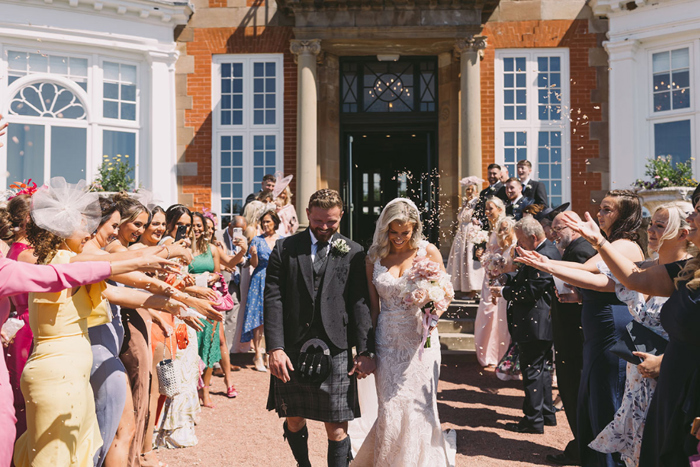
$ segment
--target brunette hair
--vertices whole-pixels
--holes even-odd
[[[336,207],[343,209],[343,202],[339,194],[336,190],[326,188],[319,190],[312,194],[309,200],[308,206],[309,210],[313,207],[318,207],[322,209],[330,209]]]
[[[495,163],[492,163],[488,165],[487,170],[496,169],[501,170],[501,166]]]
[[[532,165],[530,161],[523,159],[525,160],[520,160],[517,162],[517,166],[526,166],[530,168],[532,168]]]
[[[155,215],[159,213],[163,213],[165,216],[165,211],[162,207],[158,206],[154,206],[150,211],[151,213],[148,224],[145,225],[145,229],[149,227]]]
[[[191,218],[190,226],[192,221],[192,212],[185,206],[181,204],[176,204],[171,206],[165,211],[166,221],[166,234],[169,235],[176,227],[177,222],[183,215],[187,214]]]
[[[122,224],[128,223],[134,221],[141,213],[146,212],[149,216],[147,224],[150,222],[151,214],[149,210],[141,203],[124,192],[121,192],[113,195],[113,200],[122,217]]]
[[[518,178],[514,177],[510,177],[510,178],[506,180],[505,184],[512,182],[516,182],[520,184],[522,187],[522,183]]]
[[[276,183],[276,179],[275,175],[271,174],[267,174],[263,176],[262,181],[263,182],[271,181]]]
[[[195,245],[197,252],[195,253],[201,254],[206,252],[208,247],[208,243],[206,239],[206,234],[209,228],[206,222],[206,217],[202,213],[198,212],[192,212],[192,226],[194,223],[194,217],[199,218],[202,222],[204,229],[202,234],[199,239],[196,239],[194,235],[194,230],[192,230],[191,236],[193,245]]]
[[[15,233],[12,227],[12,223],[10,219],[10,216],[6,208],[0,208],[0,240],[7,242],[10,242],[13,238]]]
[[[267,210],[260,215],[259,219],[259,223],[262,223],[262,221],[265,217],[269,215],[274,224],[275,228],[275,230],[278,230],[281,223],[281,221],[277,213],[273,210]]]
[[[271,202],[274,200],[273,193],[271,190],[264,190],[256,196],[256,200],[260,201],[264,203]]]
[[[6,210],[12,236],[21,230],[23,224],[25,224],[25,229],[27,219],[30,215],[31,205],[31,195],[20,195],[14,197],[8,202]],[[4,235],[0,237],[4,239]]]
[[[38,258],[37,263],[40,264],[44,264],[50,262],[64,239],[40,227],[34,223],[33,219],[30,219],[27,225],[27,239],[34,248],[33,253]]]
[[[545,206],[541,204],[531,204],[523,209],[523,215],[527,215],[528,214],[534,216],[535,216],[545,209]]]
[[[637,231],[640,227],[642,222],[642,207],[641,198],[635,193],[629,190],[612,190],[607,193],[605,197],[614,198],[618,209],[618,216],[610,228],[610,235],[603,233],[609,242],[613,242],[620,239],[626,239],[634,242],[638,242],[639,238]]]
[[[99,202],[100,206],[102,215],[100,222],[96,230],[105,224],[110,219],[114,212],[119,211],[121,215],[118,204],[113,200],[111,196],[99,196]]]

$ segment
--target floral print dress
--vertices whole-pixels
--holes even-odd
[[[636,365],[627,362],[625,390],[622,402],[614,418],[588,446],[597,452],[610,453],[619,452],[627,467],[638,465],[646,416],[656,387],[656,379],[642,377]],[[615,281],[616,285],[616,294],[621,301],[627,304],[634,320],[644,325],[663,337],[668,339],[667,333],[663,329],[660,322],[660,310],[669,297],[651,297],[647,302],[641,293],[627,289],[614,277],[603,262],[597,264],[599,271]]]

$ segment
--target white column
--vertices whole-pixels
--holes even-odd
[[[300,224],[308,225],[306,210],[309,198],[317,189],[317,105],[318,87],[316,70],[317,66],[317,57],[321,50],[321,42],[318,38],[309,40],[291,40],[291,52],[295,54],[298,67],[298,83],[297,134],[297,181],[295,199]]]
[[[486,36],[472,36],[466,39],[459,40],[455,46],[455,52],[460,58],[461,71],[460,76],[460,167],[460,178],[467,176],[482,176],[481,123],[480,61],[483,56],[483,50],[486,46]]]
[[[179,53],[175,51],[169,53],[149,52],[150,76],[150,93],[146,102],[142,101],[141,105],[149,105],[148,117],[142,126],[141,138],[147,138],[147,154],[141,154],[140,161],[141,168],[147,170],[142,178],[145,188],[152,190],[155,200],[166,206],[177,202],[176,152],[175,62]]]
[[[609,137],[610,189],[628,189],[641,174],[635,172],[644,164],[637,164],[635,158],[644,156],[639,152],[640,148],[638,140],[641,133],[635,130],[638,116],[646,114],[641,106],[646,105],[646,100],[640,101],[637,97],[636,77],[638,73],[635,56],[639,46],[639,42],[635,40],[623,40],[625,41],[603,43],[609,55]]]

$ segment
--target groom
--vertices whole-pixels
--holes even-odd
[[[360,416],[356,378],[362,378],[374,371],[374,339],[369,304],[364,251],[358,244],[337,233],[343,213],[343,203],[336,190],[322,189],[311,195],[307,210],[309,228],[301,233],[278,240],[269,260],[264,298],[264,328],[270,368],[272,374],[267,409],[276,411],[280,417],[285,417],[284,433],[299,467],[309,467],[307,418],[324,422],[329,440],[327,457],[329,467],[347,467],[352,458],[350,440],[347,435],[348,421]],[[306,348],[327,350],[327,365],[321,365],[322,353],[304,354]],[[321,377],[322,381],[313,380],[308,373]],[[357,357],[352,358],[352,346],[356,347]]]

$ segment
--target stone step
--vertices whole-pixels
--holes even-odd
[[[449,333],[440,333],[440,339],[441,349],[443,353],[446,351],[475,351],[474,336],[472,333],[447,332]]]
[[[454,319],[440,319],[437,326],[438,330],[441,335],[448,333],[467,333],[472,334],[474,331],[474,319],[469,318],[463,319],[458,318]]]
[[[478,308],[478,304],[472,301],[460,300],[454,300],[451,304],[447,311],[441,316],[444,319],[474,319]]]

